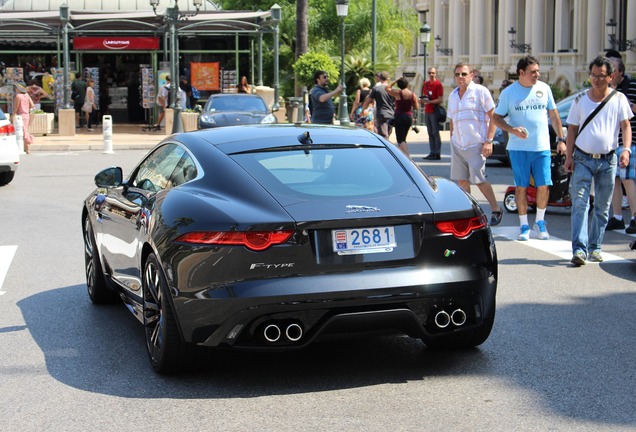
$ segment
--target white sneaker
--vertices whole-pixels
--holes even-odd
[[[533,229],[537,232],[540,239],[545,240],[549,239],[550,238],[549,234],[547,230],[547,225],[545,221],[541,220],[539,221],[538,221],[534,224]]]

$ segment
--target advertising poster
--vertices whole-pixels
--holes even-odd
[[[220,90],[219,75],[219,62],[193,63],[191,65],[191,85],[195,87],[200,91],[216,91]]]

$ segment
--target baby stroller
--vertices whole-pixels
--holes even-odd
[[[566,172],[564,167],[565,159],[565,155],[553,153],[551,157],[551,178],[553,184],[549,190],[548,206],[561,207],[571,207],[572,204],[569,189],[570,173]],[[506,210],[512,213],[517,213],[516,194],[516,186],[508,186],[506,190],[503,203]],[[531,184],[527,189],[527,200],[529,209],[536,210],[536,196],[537,190],[533,184],[533,179],[531,178]]]

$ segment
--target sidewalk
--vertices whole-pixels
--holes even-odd
[[[30,150],[35,152],[42,151],[55,151],[88,150],[102,151],[105,149],[102,129],[96,127],[94,131],[90,132],[85,129],[77,129],[75,136],[61,136],[57,133],[57,129],[50,134],[44,135],[34,135],[34,143],[30,146]],[[113,126],[112,144],[113,150],[151,149],[169,135],[165,131],[155,132],[142,131],[143,125],[127,124]],[[424,126],[419,126],[420,132],[416,133],[411,130],[407,138],[408,144],[428,144],[428,135]],[[450,141],[450,131],[441,131],[441,139],[443,143]],[[395,136],[393,133],[390,137],[391,142],[395,143]]]

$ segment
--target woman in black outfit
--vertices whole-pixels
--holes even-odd
[[[388,86],[387,91],[395,100],[394,123],[396,138],[399,147],[406,155],[410,157],[406,140],[409,130],[413,124],[413,112],[419,110],[419,103],[418,99],[413,92],[408,89],[408,82],[405,77],[401,77]],[[391,88],[396,84],[398,84],[399,90]]]

